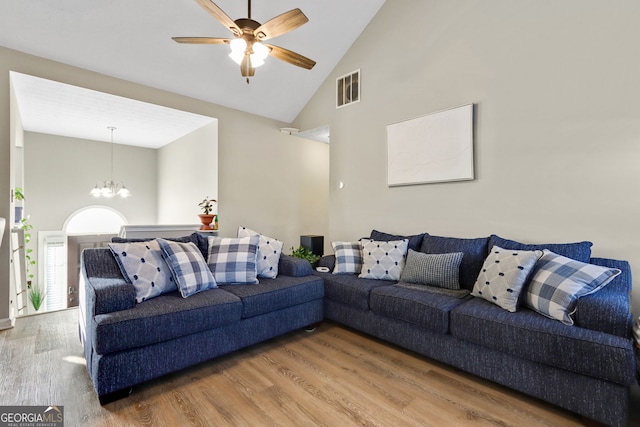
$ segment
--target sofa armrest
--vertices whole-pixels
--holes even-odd
[[[129,309],[135,306],[135,287],[125,280],[111,252],[107,247],[97,249],[85,249],[81,256],[81,280],[84,287],[87,320],[96,315]]]
[[[285,254],[281,254],[281,255],[278,267],[278,273],[284,275],[294,277],[301,277],[311,275],[313,271],[311,265],[307,260],[294,257]]]
[[[621,274],[602,289],[593,294],[579,298],[576,306],[576,310],[573,316],[576,325],[585,328],[615,335],[626,338],[631,338],[633,318],[630,311],[631,271],[629,263],[624,261],[600,258],[592,258],[591,263],[596,265],[621,269]]]
[[[319,261],[319,266],[328,268],[330,272],[334,270],[336,259],[335,255],[324,255]]]

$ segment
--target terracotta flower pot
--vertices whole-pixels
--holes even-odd
[[[203,225],[200,229],[201,230],[212,230],[214,229],[210,226],[215,216],[214,214],[199,214],[200,220]]]

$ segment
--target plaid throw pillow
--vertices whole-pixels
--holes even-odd
[[[525,303],[534,310],[550,318],[559,320],[568,325],[573,325],[573,321],[570,315],[574,313],[577,300],[581,297],[596,292],[607,284],[622,272],[618,269],[603,267],[585,263],[561,256],[545,249],[542,257],[535,266],[532,279],[525,296]]]
[[[439,254],[426,254],[409,249],[407,256],[405,268],[402,272],[400,279],[403,282],[434,286],[442,288],[456,290],[460,289],[459,278],[459,274],[460,266],[463,256],[462,252]]]
[[[405,265],[408,246],[408,239],[393,241],[378,241],[366,239],[361,239],[363,263],[359,277],[364,278],[382,280],[399,280]]]
[[[218,284],[257,284],[257,255],[259,239],[258,235],[239,238],[231,238],[209,237],[209,253],[207,262]]]
[[[259,240],[257,254],[257,267],[258,277],[267,278],[276,278],[278,273],[278,268],[283,245],[283,242],[277,240],[263,235],[253,230],[241,226],[238,230],[237,237],[241,238],[242,237],[259,236]]]
[[[134,286],[136,294],[136,302],[140,303],[147,300],[155,297],[167,292],[175,291],[177,288],[168,265],[163,258],[161,252],[159,244],[156,240],[146,242],[124,243],[109,243],[109,246],[117,262],[124,277]]]
[[[335,265],[333,270],[333,274],[351,274],[360,273],[362,266],[362,260],[361,247],[359,242],[332,242],[332,246],[334,250],[336,260]]]
[[[504,249],[498,246],[494,245],[484,263],[473,288],[472,295],[486,300],[493,303],[510,312],[516,312],[521,292],[525,283],[536,263],[542,255],[542,251],[533,251]]]
[[[163,239],[157,239],[163,256],[172,273],[174,279],[183,298],[187,298],[189,296],[208,289],[212,289],[218,287],[198,247],[193,243],[184,243],[168,241]]]

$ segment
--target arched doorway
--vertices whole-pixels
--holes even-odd
[[[58,232],[39,232],[40,272],[46,295],[44,302],[44,311],[52,311],[78,306],[79,288],[80,258],[82,251],[86,248],[93,248],[105,246],[113,236],[119,233],[121,226],[127,225],[127,221],[123,214],[111,207],[100,205],[94,205],[81,208],[71,214],[65,221],[62,230]]]

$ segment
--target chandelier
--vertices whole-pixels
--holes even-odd
[[[111,132],[111,158],[110,165],[111,175],[109,180],[99,181],[90,192],[90,195],[97,198],[101,197],[110,198],[117,196],[124,198],[130,197],[131,195],[130,191],[126,188],[124,184],[114,180],[113,177],[113,162],[114,152],[113,133],[116,128],[111,126],[107,127]]]

